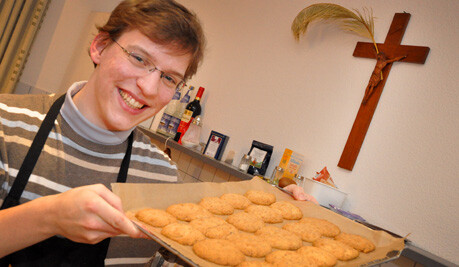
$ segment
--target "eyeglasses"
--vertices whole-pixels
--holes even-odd
[[[174,75],[169,74],[162,71],[157,68],[154,64],[144,57],[134,52],[130,52],[113,39],[112,39],[123,51],[127,55],[129,62],[140,70],[146,75],[151,73],[155,71],[159,71],[162,84],[168,89],[173,90],[177,90],[181,87],[186,85],[184,80]]]

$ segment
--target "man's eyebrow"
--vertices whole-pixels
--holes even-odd
[[[157,62],[156,61],[155,57],[150,54],[142,47],[135,44],[131,44],[133,45],[128,45],[129,49],[134,49],[139,52],[143,54],[146,58],[147,56],[147,60],[151,62],[156,66],[157,65],[153,62]],[[173,70],[164,70],[160,69],[166,74],[176,76],[181,79],[184,80],[184,75],[177,71]],[[130,52],[132,52],[131,50]]]

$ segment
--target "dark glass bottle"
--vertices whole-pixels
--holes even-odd
[[[194,100],[187,105],[184,114],[183,114],[176,134],[174,138],[176,142],[181,143],[181,139],[187,130],[193,119],[201,114],[201,108],[200,101],[202,97],[203,93],[205,89],[201,86],[198,91]]]

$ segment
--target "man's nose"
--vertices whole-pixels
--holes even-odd
[[[160,88],[162,82],[161,79],[161,73],[158,71],[153,71],[145,75],[141,76],[137,78],[137,85],[145,96],[149,96],[156,95],[159,91],[159,86]]]

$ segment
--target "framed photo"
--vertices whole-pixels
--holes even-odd
[[[204,150],[203,153],[205,155],[217,159],[215,160],[220,160],[223,154],[225,148],[228,141],[229,137],[223,134],[219,133],[215,131],[211,131],[211,132]]]

